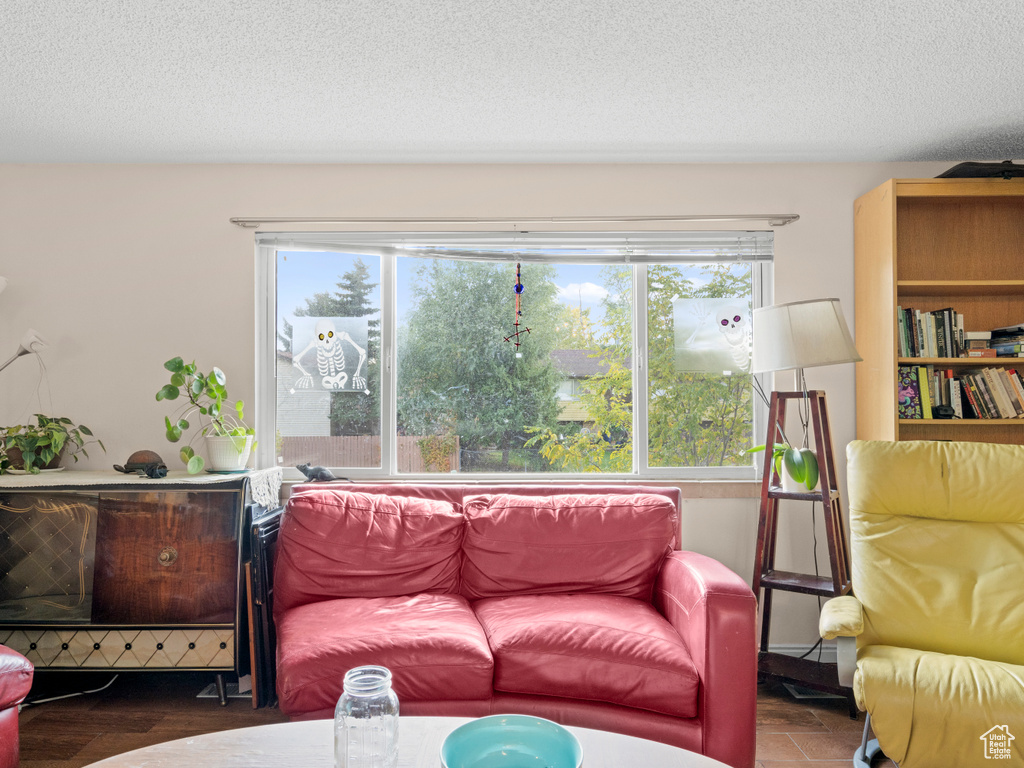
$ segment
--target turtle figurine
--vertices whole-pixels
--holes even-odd
[[[156,479],[166,477],[168,470],[163,460],[156,452],[149,450],[140,450],[131,454],[123,466],[115,464],[113,468],[117,471],[127,474],[135,474]]]

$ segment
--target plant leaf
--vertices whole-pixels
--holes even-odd
[[[171,384],[177,387],[183,386],[186,382],[185,376],[181,372],[177,372],[171,375],[170,380]]]
[[[187,470],[189,474],[196,474],[202,470],[204,465],[203,458],[195,454],[187,461]]]
[[[184,363],[182,357],[176,357],[164,363],[164,368],[173,373],[182,371],[184,367]]]
[[[177,442],[181,437],[181,430],[175,425],[173,425],[167,429],[166,434],[168,441],[173,442]]]
[[[803,480],[808,490],[813,490],[818,481],[819,475],[819,466],[815,454],[809,449],[805,448],[800,451],[802,457],[805,465],[805,476]]]
[[[159,400],[174,400],[178,398],[179,394],[178,387],[168,384],[163,386],[157,394],[156,399]]]
[[[804,482],[806,474],[806,467],[804,458],[800,451],[792,448],[787,448],[783,455],[783,462],[787,471],[793,479],[799,482]]]
[[[226,377],[222,370],[215,366],[212,371],[211,376],[216,379],[217,383],[222,386],[226,384]]]

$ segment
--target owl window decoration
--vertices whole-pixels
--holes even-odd
[[[676,299],[673,303],[674,341],[674,360],[676,370],[686,372],[700,372],[730,375],[750,372],[751,356],[751,311],[749,298],[709,298],[705,299]]]

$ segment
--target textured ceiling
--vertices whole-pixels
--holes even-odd
[[[853,161],[1001,159],[1024,157],[1024,11],[1017,0],[406,0],[0,0],[0,162],[250,162]]]

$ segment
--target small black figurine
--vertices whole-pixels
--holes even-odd
[[[326,482],[340,480],[329,470],[322,466],[312,466],[309,463],[301,464],[296,467],[299,471],[303,473],[310,482]]]

